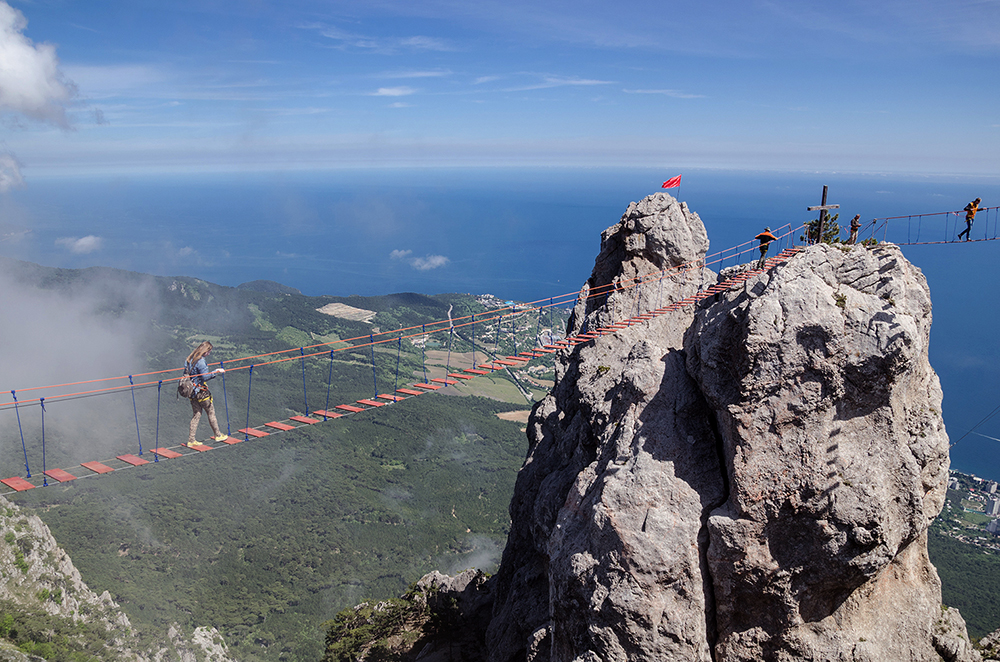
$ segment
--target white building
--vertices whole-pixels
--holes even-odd
[[[1000,514],[1000,498],[991,498],[987,501],[986,508],[986,514],[995,516]]]

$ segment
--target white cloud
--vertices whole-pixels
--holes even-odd
[[[377,92],[371,94],[371,96],[383,96],[396,97],[414,94],[416,90],[407,86],[395,87],[379,88]]]
[[[449,258],[439,255],[429,255],[425,257],[408,257],[412,254],[412,250],[397,250],[390,252],[390,258],[402,260],[405,259],[408,264],[419,271],[425,271],[441,267],[449,263]]]
[[[486,76],[481,76],[476,78],[472,83],[476,85],[495,81],[500,79],[502,77],[495,75],[488,75]]]
[[[447,257],[439,255],[430,255],[424,258],[414,258],[409,262],[414,268],[421,271],[425,271],[441,267],[448,264],[449,260]]]
[[[66,105],[76,93],[75,86],[64,78],[58,67],[55,45],[45,43],[36,45],[22,34],[27,26],[27,21],[22,13],[0,0],[0,110],[12,111],[40,121],[48,122],[65,127],[69,126],[65,111]]]
[[[393,108],[405,108],[412,107],[412,104],[407,103],[403,102],[395,102],[391,104],[390,103],[388,107]]]
[[[56,245],[66,246],[72,253],[81,254],[88,254],[100,249],[103,243],[103,239],[93,235],[89,235],[81,238],[68,237],[58,238],[55,242]]]
[[[20,188],[24,186],[24,181],[20,169],[20,164],[14,156],[10,154],[0,153],[0,193],[6,192],[13,188]]]
[[[672,89],[624,89],[623,92],[631,94],[658,94],[675,98],[684,99],[705,98],[704,95],[688,93]]]
[[[191,246],[186,246],[179,249],[178,254],[179,257],[186,257],[191,255],[195,253],[195,251]]]

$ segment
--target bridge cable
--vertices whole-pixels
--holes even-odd
[[[17,417],[18,426],[22,443],[22,447],[24,454],[25,465],[27,477],[31,478],[30,470],[26,453],[26,449],[21,422],[19,415],[19,410],[15,392],[13,389],[11,392],[14,402],[14,406]]]
[[[140,431],[138,420],[137,409],[135,399],[135,395],[133,379],[132,375],[129,375],[129,380],[131,387],[131,391],[136,427],[139,452],[139,456],[143,455]]]
[[[154,442],[155,448],[160,448],[158,438],[160,418],[160,395],[163,381],[159,380],[157,387],[157,403],[156,426],[155,438]],[[154,462],[158,462],[158,454],[154,452]],[[228,417],[228,407],[227,409],[227,419]]]
[[[222,375],[222,383],[227,426],[227,435],[231,435],[231,429],[230,416],[228,406],[228,396],[226,386],[225,367],[224,369],[223,361],[219,360],[220,368],[223,370]]]
[[[48,487],[46,469],[46,456],[45,433],[45,414],[46,412],[44,404],[44,398],[40,398],[41,420],[41,438],[43,462],[43,486]]]
[[[249,441],[249,434],[250,426],[249,424],[251,395],[252,391],[252,378],[254,365],[252,363],[249,369],[248,389],[247,410],[246,427],[244,433],[244,441]]]

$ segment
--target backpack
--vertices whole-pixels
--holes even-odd
[[[184,370],[184,375],[178,383],[177,390],[178,397],[183,397],[189,399],[195,394],[195,385],[189,373],[189,368],[186,363]]]

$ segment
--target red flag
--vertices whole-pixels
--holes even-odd
[[[672,188],[679,187],[681,183],[681,175],[677,176],[669,179],[663,183],[661,188],[667,189]]]

